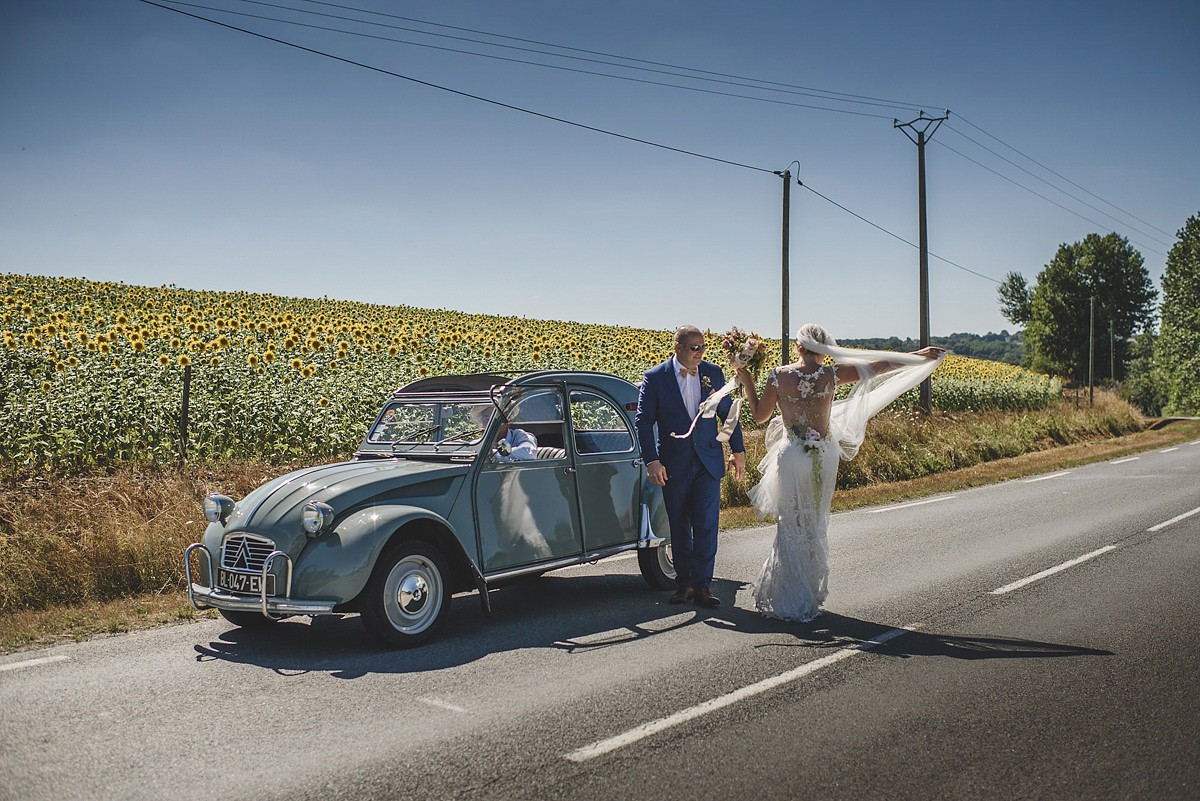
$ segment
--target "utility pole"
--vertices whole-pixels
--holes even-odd
[[[783,180],[782,241],[782,298],[781,319],[782,323],[781,342],[781,365],[789,363],[790,312],[790,267],[789,262],[790,240],[790,187],[791,175],[790,167],[781,173],[776,172]]]
[[[919,241],[920,263],[919,281],[920,299],[920,347],[924,348],[930,345],[927,229],[926,215],[925,144],[948,117],[948,109],[944,116],[936,118],[926,117],[921,110],[917,119],[903,124],[894,119],[894,128],[899,128],[918,147],[919,211]],[[923,413],[927,415],[932,413],[931,392],[931,381],[928,377],[920,384],[920,407]]]
[[[1090,298],[1089,342],[1089,404],[1094,406],[1094,339],[1095,305],[1095,297],[1093,294]]]
[[[1116,389],[1115,366],[1115,345],[1116,345],[1114,329],[1114,322],[1110,316],[1110,336],[1109,340],[1110,358],[1110,381],[1114,390]]]

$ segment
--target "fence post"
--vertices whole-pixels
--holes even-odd
[[[193,367],[189,364],[184,367],[181,409],[179,423],[179,437],[180,466],[181,469],[186,461],[188,427],[190,386]]]

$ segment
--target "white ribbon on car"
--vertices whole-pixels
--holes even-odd
[[[739,386],[738,380],[736,376],[726,384],[722,388],[711,394],[699,404],[698,411],[687,431],[683,434],[671,433],[672,437],[680,439],[689,437],[693,432],[698,421],[702,418],[711,418],[717,416],[719,403]],[[716,441],[723,443],[729,440],[738,422],[743,398],[740,394],[733,399],[731,408],[721,428],[716,437]]]

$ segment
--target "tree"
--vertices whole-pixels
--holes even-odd
[[[1145,416],[1156,417],[1161,415],[1167,399],[1165,374],[1154,358],[1155,345],[1158,338],[1152,331],[1145,331],[1137,336],[1132,344],[1131,359],[1128,368],[1126,381],[1120,391],[1121,396],[1140,410]]]
[[[1096,378],[1120,378],[1124,373],[1130,350],[1129,339],[1154,323],[1156,293],[1141,256],[1124,237],[1111,233],[1105,236],[1091,234],[1073,245],[1062,244],[1051,262],[1039,273],[1036,285],[1030,290],[1020,273],[1009,273],[998,290],[1002,313],[1012,322],[1025,325],[1024,337],[1030,368],[1043,372],[1074,377],[1081,381],[1088,377],[1089,337],[1093,332],[1091,325],[1091,298],[1095,297],[1094,360]],[[1110,357],[1116,368],[1116,376],[1110,375]]]
[[[1194,215],[1187,220],[1184,227],[1177,232],[1177,241],[1168,254],[1163,279],[1162,324],[1154,349],[1154,361],[1165,377],[1167,399],[1164,412],[1171,414],[1200,414],[1200,215]]]

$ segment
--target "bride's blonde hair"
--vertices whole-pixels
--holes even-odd
[[[822,326],[812,323],[807,323],[800,327],[796,334],[796,346],[798,353],[803,353],[807,351],[801,343],[805,339],[833,347],[837,347],[837,342]]]

